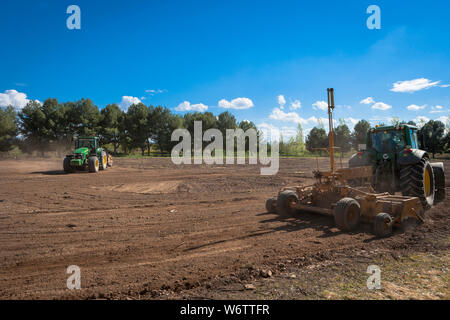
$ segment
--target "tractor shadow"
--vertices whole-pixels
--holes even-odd
[[[377,239],[373,233],[371,226],[369,224],[361,223],[357,229],[352,231],[342,231],[337,228],[335,224],[333,216],[326,216],[298,210],[295,216],[289,217],[280,216],[275,213],[270,213],[266,212],[258,214],[258,216],[270,215],[271,216],[276,215],[276,217],[261,221],[261,223],[271,224],[275,222],[284,223],[277,227],[270,229],[274,232],[282,231],[287,232],[295,232],[307,229],[312,229],[323,233],[316,238],[328,238],[338,236],[344,234],[354,235],[361,234],[368,234],[373,235],[373,239],[370,239],[370,241]]]
[[[282,231],[285,232],[297,232],[306,229],[313,229],[322,233],[323,234],[317,236],[318,239],[338,236],[344,234],[354,235],[363,234],[367,235],[368,234],[374,236],[363,241],[368,242],[378,239],[373,233],[370,225],[362,223],[357,229],[349,232],[339,230],[335,225],[333,217],[331,217],[298,211],[295,217],[282,217],[278,215],[276,217],[260,221],[263,224],[267,224],[282,223],[282,225],[253,232],[242,236],[219,240],[187,248],[182,251],[188,252],[232,241],[249,239],[266,235]],[[258,216],[270,216],[277,215],[273,213],[263,212],[256,215]]]
[[[74,173],[67,173],[62,170],[50,170],[48,171],[39,171],[31,172],[31,174],[38,174],[54,176],[57,175],[63,175],[78,174],[89,173],[86,171],[77,171]]]

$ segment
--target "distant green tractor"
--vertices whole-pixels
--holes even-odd
[[[398,191],[407,196],[415,196],[419,198],[424,208],[427,209],[433,205],[445,199],[445,177],[444,166],[442,162],[434,163],[430,163],[430,158],[426,151],[418,149],[417,131],[417,127],[405,124],[401,124],[396,126],[377,126],[369,130],[366,137],[366,145],[362,145],[361,151],[353,155],[349,160],[349,167],[372,166],[372,178],[371,183],[373,188],[378,192],[387,192],[394,194]]]
[[[109,158],[106,152],[103,148],[99,147],[99,141],[98,137],[78,137],[75,141],[75,149],[73,153],[66,156],[63,162],[63,168],[66,173],[72,173],[76,171],[85,171],[87,168],[91,173],[95,173],[101,170],[106,170],[108,166],[108,160]]]

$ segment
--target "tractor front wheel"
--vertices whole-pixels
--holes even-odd
[[[65,173],[73,173],[73,169],[70,165],[70,158],[68,157],[66,157],[63,162],[63,168]]]
[[[89,170],[89,172],[93,173],[97,173],[99,170],[100,164],[99,160],[97,156],[93,156],[89,158],[88,166]]]
[[[360,205],[355,199],[347,197],[342,199],[337,202],[334,211],[334,217],[336,225],[340,230],[346,231],[350,231],[355,229],[358,225],[360,221]]]
[[[402,194],[405,196],[414,196],[419,198],[425,210],[429,209],[434,203],[435,191],[435,179],[432,166],[427,158],[422,158],[421,161],[416,164],[403,167],[400,173],[400,183]]]

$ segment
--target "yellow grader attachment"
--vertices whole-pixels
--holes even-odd
[[[335,169],[334,160],[334,134],[332,114],[334,107],[333,89],[327,89],[328,93],[329,135],[329,146],[328,153],[330,157],[330,165],[331,171],[323,171],[317,170],[313,172],[316,181],[313,185],[286,187],[280,190],[277,197],[268,199],[266,203],[267,212],[275,212],[285,217],[294,215],[296,211],[304,211],[333,216],[337,227],[344,231],[354,230],[360,222],[373,223],[375,234],[380,237],[390,236],[394,227],[401,227],[406,221],[423,222],[424,210],[419,198],[415,197],[391,195],[387,193],[375,193],[369,183],[372,171],[370,167],[345,168]],[[347,182],[357,180],[363,182],[360,187],[353,187]]]

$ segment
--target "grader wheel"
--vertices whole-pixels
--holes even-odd
[[[378,214],[375,218],[374,223],[374,229],[375,235],[381,238],[386,237],[392,234],[392,217],[388,214],[383,212]]]
[[[282,191],[284,192],[279,193],[276,203],[276,210],[277,212],[280,216],[289,217],[294,215],[296,210],[295,206],[298,202],[298,197],[296,193],[292,191],[288,190]]]
[[[275,213],[276,211],[276,207],[277,199],[276,197],[272,197],[272,198],[267,199],[266,204],[266,209],[268,213]]]
[[[400,176],[400,184],[403,196],[415,196],[419,198],[425,210],[429,209],[434,203],[435,191],[435,179],[432,166],[427,158],[423,158],[419,163],[412,165],[408,165],[401,169]]]
[[[347,197],[340,200],[336,203],[336,207],[334,209],[334,215],[336,226],[341,230],[346,231],[350,231],[355,229],[358,225],[360,221],[360,205],[355,199]]]

